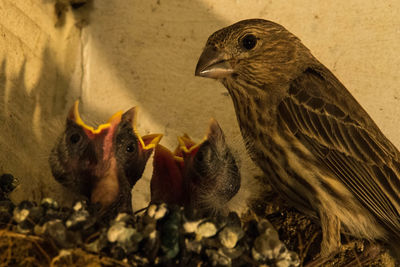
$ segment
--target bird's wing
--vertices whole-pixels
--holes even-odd
[[[400,218],[399,214],[400,200],[400,181],[399,177],[400,171],[399,152],[381,132],[372,120],[357,102],[331,73],[327,70],[321,73],[312,69],[308,69],[298,78],[292,82],[288,97],[284,98],[278,107],[278,113],[289,129],[305,146],[313,152],[316,156],[358,199],[364,205],[382,222],[398,234],[400,227]]]

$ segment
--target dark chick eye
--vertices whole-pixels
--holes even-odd
[[[195,157],[198,162],[202,162],[204,158],[204,156],[202,152],[200,150],[200,153],[197,153]]]
[[[129,144],[126,148],[126,152],[127,152],[131,153],[135,151],[135,147],[133,143]]]
[[[76,133],[75,133],[71,135],[69,139],[72,144],[74,144],[78,143],[81,139],[81,138],[80,134]]]
[[[246,50],[250,50],[254,48],[255,47],[257,42],[257,38],[253,35],[251,34],[247,34],[241,41],[242,45]]]

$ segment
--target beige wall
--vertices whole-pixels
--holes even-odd
[[[223,86],[211,80],[194,77],[194,69],[198,58],[208,36],[216,30],[242,19],[257,17],[273,20],[281,24],[301,38],[314,54],[318,58],[334,72],[372,116],[391,140],[400,148],[397,116],[400,112],[400,100],[398,69],[400,62],[400,2],[396,0],[386,1],[331,1],[291,0],[287,1],[203,0],[160,0],[156,1],[122,0],[95,0],[90,15],[88,26],[81,31],[73,25],[77,17],[69,11],[62,26],[54,27],[56,19],[53,13],[54,1],[0,0],[0,38],[3,61],[6,66],[6,86],[0,85],[0,96],[7,107],[17,113],[14,102],[30,107],[20,116],[25,125],[5,130],[7,138],[0,139],[8,152],[12,146],[7,140],[11,134],[15,140],[25,140],[26,136],[34,134],[36,139],[46,134],[47,128],[35,127],[42,130],[37,133],[29,128],[46,124],[34,122],[37,117],[51,118],[64,113],[67,107],[77,96],[81,94],[83,113],[99,121],[104,120],[115,111],[136,105],[140,106],[140,133],[159,132],[166,134],[161,143],[172,148],[176,146],[176,136],[185,131],[198,140],[204,136],[209,118],[215,116],[229,137],[239,135],[231,101]],[[2,169],[22,176],[19,165],[12,157],[0,155]],[[23,146],[30,155],[40,150],[34,141]],[[137,188],[146,188],[145,178]],[[19,99],[10,101],[10,92]],[[151,171],[149,167],[144,177],[149,178]],[[12,81],[22,82],[21,86]]]
[[[66,14],[58,18],[55,14],[53,1],[21,0],[14,1],[8,0],[0,0],[0,172],[8,172],[13,174],[20,180],[20,185],[14,195],[17,200],[28,197],[38,199],[48,195],[55,197],[63,194],[58,185],[51,179],[47,160],[47,156],[56,136],[62,126],[59,118],[64,115],[73,98],[79,97],[80,91],[80,31],[74,26],[75,20],[71,14]]]

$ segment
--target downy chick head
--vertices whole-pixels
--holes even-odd
[[[137,109],[134,107],[124,113],[118,112],[111,117],[107,123],[101,125],[96,129],[84,123],[79,115],[78,100],[71,109],[67,117],[64,131],[59,138],[50,154],[49,161],[54,178],[65,187],[86,197],[92,203],[99,203],[103,211],[115,205],[119,209],[129,211],[130,205],[130,190],[141,177],[147,161],[156,145],[163,136],[158,134],[149,135],[141,137],[136,131],[136,119]]]

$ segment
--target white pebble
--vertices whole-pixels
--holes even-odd
[[[233,230],[233,229],[229,227],[225,227],[219,234],[218,236],[221,243],[223,245],[227,248],[234,248],[239,238],[238,233]]]
[[[203,221],[201,220],[197,221],[188,221],[183,224],[183,228],[186,234],[187,233],[194,233],[197,229],[198,225]]]
[[[216,226],[212,223],[210,222],[206,222],[199,225],[196,232],[196,240],[200,240],[205,237],[206,238],[214,236],[216,234],[217,230]]]
[[[13,214],[14,220],[18,223],[22,222],[23,221],[27,218],[29,214],[29,210],[28,209],[24,209],[20,210],[18,208],[14,210]]]
[[[80,211],[79,210],[83,209],[83,205],[82,202],[78,201],[79,202],[76,202],[74,206],[73,205],[73,209],[76,211]]]

